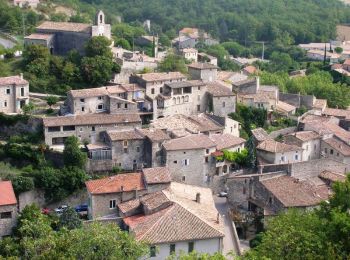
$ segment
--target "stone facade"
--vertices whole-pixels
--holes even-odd
[[[207,63],[196,63],[193,65],[189,65],[188,67],[188,71],[191,79],[194,80],[202,80],[205,82],[209,82],[216,81],[217,77],[217,67],[211,64]],[[195,66],[198,64],[206,64],[202,66]]]
[[[12,234],[12,228],[16,225],[17,221],[17,205],[3,205],[5,206],[0,206],[0,238],[4,236],[8,236]]]
[[[23,106],[29,103],[29,83],[25,80],[24,80],[22,75],[16,76],[6,77],[0,78],[0,112],[7,113],[5,114],[20,113],[22,110]]]
[[[103,11],[99,11],[96,16],[96,20],[94,25],[85,24],[77,23],[59,22],[55,22],[47,21],[38,26],[35,33],[25,38],[25,45],[36,44],[40,44],[50,48],[50,53],[57,55],[65,55],[72,50],[77,50],[81,54],[85,54],[85,45],[92,37],[97,36],[104,36],[109,39],[111,39],[111,27],[109,24],[105,24],[105,19]]]
[[[218,96],[216,97],[209,94],[209,98],[211,101],[213,110],[211,111],[217,116],[226,117],[228,114],[233,113],[236,111],[236,96]]]

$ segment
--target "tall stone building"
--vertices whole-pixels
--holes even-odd
[[[96,15],[96,17],[94,25],[86,24],[82,23],[60,22],[45,21],[36,28],[36,32],[26,37],[25,38],[25,45],[29,45],[36,44],[45,46],[49,49],[51,54],[60,55],[65,55],[72,50],[77,50],[80,54],[84,54],[85,45],[93,36],[104,36],[109,39],[111,39],[111,28],[110,24],[105,24],[105,14],[100,10]]]

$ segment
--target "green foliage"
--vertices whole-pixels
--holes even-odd
[[[332,107],[347,108],[350,104],[350,89],[344,84],[336,83],[338,84],[333,83],[333,79],[331,75],[327,72],[323,71],[317,71],[317,72],[310,74],[305,77],[298,77],[290,79],[286,73],[275,73],[273,74],[265,72],[261,73],[261,78],[262,84],[270,84],[279,86],[280,90],[284,92],[292,93],[304,95],[314,95],[318,98],[323,99],[327,99],[328,103],[328,106]]]
[[[225,49],[230,47],[225,44],[219,44],[210,46],[206,46],[201,49],[201,51],[202,51],[217,58],[218,60],[218,66],[223,70],[229,70],[236,71],[240,69],[240,67],[232,61],[230,59],[230,53]]]
[[[82,71],[82,75],[85,81],[95,86],[102,85],[104,84],[111,79],[113,67],[113,62],[109,59],[105,57],[101,56],[98,56],[94,57],[84,57],[82,60],[81,69]]]
[[[57,96],[48,96],[46,99],[47,104],[51,107],[50,108],[58,102],[59,100]]]
[[[65,166],[75,166],[79,168],[84,168],[86,163],[87,157],[86,153],[85,153],[80,150],[78,137],[73,136],[69,136],[66,140],[64,144],[64,149],[63,153],[64,161]]]
[[[6,258],[35,259],[123,259],[127,260],[132,259],[137,259],[147,254],[147,248],[144,244],[140,243],[123,231],[115,224],[104,224],[94,223],[71,229],[63,228],[57,231],[53,230],[52,225],[48,216],[41,214],[39,208],[33,205],[26,207],[22,212],[19,218],[17,230],[14,237],[0,241],[0,255]]]
[[[228,115],[235,120],[241,123],[242,129],[245,132],[250,136],[251,134],[251,130],[260,127],[264,127],[267,119],[267,111],[264,109],[260,109],[252,107],[245,106],[239,103],[238,102],[236,110],[236,113],[232,113]]]
[[[59,12],[60,13],[55,13],[51,14],[50,19],[51,21],[58,22],[66,22],[68,21],[68,17],[65,13]]]
[[[124,39],[128,41],[131,47],[133,45],[133,41],[138,37],[146,34],[145,30],[140,26],[134,26],[129,24],[123,23],[117,23],[119,24],[115,24],[112,28],[112,31],[113,35],[117,37],[119,39]]]
[[[82,222],[79,215],[75,210],[74,208],[70,207],[68,207],[62,214],[59,218],[58,226],[60,229],[65,228],[69,230],[70,230],[83,227],[82,226]]]
[[[159,65],[158,69],[162,72],[167,72],[178,71],[183,73],[187,73],[187,69],[185,61],[185,59],[181,56],[170,53],[165,57]]]
[[[90,39],[86,45],[85,49],[86,51],[86,56],[89,57],[101,56],[108,57],[112,58],[112,53],[110,48],[111,42],[109,39],[103,36],[97,36]]]
[[[30,101],[29,103],[23,106],[22,110],[25,116],[26,115],[32,115],[32,114],[36,108],[35,104],[34,103]]]
[[[344,50],[340,47],[336,47],[334,50],[336,53],[341,54],[343,51]]]
[[[244,149],[240,152],[234,152],[226,150],[223,150],[223,155],[222,159],[224,159],[230,162],[235,163],[241,166],[245,166],[249,164],[248,157],[248,150]]]
[[[19,114],[15,115],[9,115],[2,113],[0,113],[0,125],[12,126],[20,122],[27,123],[27,122],[29,118],[27,115],[23,115]]]
[[[226,258],[220,253],[216,253],[212,255],[204,253],[199,253],[195,251],[192,252],[186,255],[184,252],[180,252],[180,254],[176,255],[172,255],[167,258],[167,260],[226,260]]]
[[[115,46],[119,47],[123,47],[122,48],[127,50],[131,50],[132,48],[129,42],[125,39],[121,38],[122,39],[116,39],[115,42]]]

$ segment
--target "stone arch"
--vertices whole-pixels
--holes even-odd
[[[105,24],[105,15],[103,11],[101,9],[96,15],[96,25]]]

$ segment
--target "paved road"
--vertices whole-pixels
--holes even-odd
[[[229,220],[230,221],[226,215],[227,213],[227,205],[226,198],[222,198],[215,195],[214,199],[216,208],[224,220],[224,228],[225,236],[223,240],[223,251],[224,255],[232,251],[237,255],[237,251],[234,245],[232,229],[231,231],[230,224]]]

